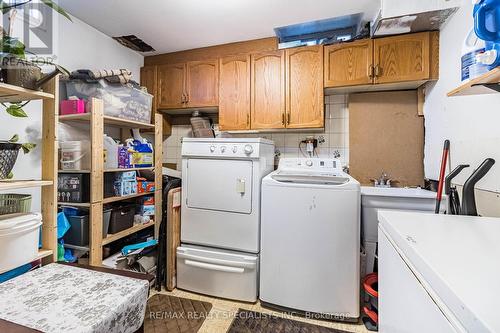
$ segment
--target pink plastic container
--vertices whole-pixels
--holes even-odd
[[[79,100],[65,100],[61,101],[60,106],[60,114],[63,115],[74,114],[78,114],[85,113],[85,104],[83,99]]]

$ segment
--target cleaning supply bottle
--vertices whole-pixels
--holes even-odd
[[[476,59],[477,63],[488,66],[488,71],[500,65],[500,0],[473,0],[474,6],[473,12],[474,22],[474,32],[479,38],[485,41],[485,52],[476,55]]]
[[[472,28],[464,41],[462,49],[461,66],[461,81],[467,81],[476,77],[481,71],[481,66],[486,67],[480,64],[478,66],[477,63],[476,56],[481,54],[485,52],[485,42],[478,37]],[[471,67],[473,69],[473,73],[472,78],[470,74]]]
[[[118,168],[118,143],[112,138],[104,134],[103,140],[103,144],[105,152],[105,169],[114,169]]]

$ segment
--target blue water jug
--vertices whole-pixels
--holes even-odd
[[[479,38],[485,41],[485,52],[475,57],[478,63],[488,66],[488,69],[492,69],[500,65],[500,0],[476,0],[473,11],[474,23],[474,31]]]
[[[473,10],[474,22],[474,29],[477,36],[481,39],[485,41],[489,41],[495,43],[500,43],[500,0],[477,0]]]

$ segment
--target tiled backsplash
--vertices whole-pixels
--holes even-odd
[[[331,96],[325,96],[325,128],[324,132],[289,132],[255,133],[234,134],[233,137],[263,137],[275,141],[276,151],[280,153],[280,157],[301,157],[303,156],[299,148],[299,142],[309,136],[313,136],[323,142],[318,145],[317,152],[320,157],[334,157],[337,151],[344,166],[349,164],[349,116],[347,99],[349,95],[333,95]],[[176,163],[179,170],[181,166],[181,149],[182,137],[191,137],[191,126],[187,125],[177,125],[172,127],[172,134],[164,143],[164,163]],[[305,145],[302,145],[302,149],[305,154]],[[216,135],[218,132],[218,126],[216,125]]]

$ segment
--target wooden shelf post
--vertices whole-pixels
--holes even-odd
[[[90,126],[91,149],[90,192],[90,200],[91,202],[89,215],[90,221],[90,228],[89,232],[90,238],[90,248],[89,261],[90,265],[102,266],[102,242],[103,204],[104,172],[103,142],[104,126],[104,113],[102,100],[93,98],[91,102],[92,108]]]
[[[43,88],[44,93],[52,94],[55,98],[48,98],[43,100],[42,127],[42,179],[46,181],[51,181],[52,185],[42,186],[41,190],[42,229],[42,247],[47,250],[52,250],[52,256],[46,257],[45,261],[52,262],[57,261],[57,187],[58,165],[58,140],[59,88],[59,76],[56,76],[45,84]]]
[[[155,239],[158,239],[159,233],[159,227],[161,223],[162,219],[162,186],[163,178],[162,173],[163,151],[163,117],[160,113],[155,113],[155,138],[154,147],[155,185],[155,193],[154,197],[155,203],[155,227],[154,225],[155,233]]]

